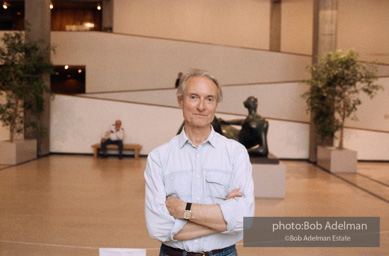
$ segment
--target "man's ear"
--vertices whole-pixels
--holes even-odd
[[[183,103],[183,99],[181,97],[177,96],[177,101],[180,108],[182,109]]]

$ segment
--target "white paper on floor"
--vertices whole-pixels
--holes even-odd
[[[146,256],[146,249],[138,249],[120,248],[100,248],[99,251],[99,255],[102,256]]]

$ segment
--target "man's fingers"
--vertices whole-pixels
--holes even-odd
[[[244,195],[241,193],[239,188],[232,190],[229,194],[228,192],[227,199],[227,200],[230,199],[232,199],[236,197],[240,197]]]
[[[186,203],[181,200],[181,199],[174,197],[167,197],[165,203],[170,215],[176,218],[180,218],[183,216],[181,216],[185,209]]]
[[[243,194],[240,192],[233,192],[235,193],[230,193],[227,198],[229,199],[232,198],[237,197],[241,197]]]

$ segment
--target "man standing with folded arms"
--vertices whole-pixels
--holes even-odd
[[[177,92],[178,103],[183,112],[185,126],[181,133],[166,143],[153,150],[148,156],[145,177],[146,184],[145,213],[147,228],[151,237],[162,242],[160,256],[175,255],[194,255],[232,256],[237,255],[235,244],[243,238],[243,217],[254,217],[255,202],[252,175],[252,168],[246,148],[235,140],[230,140],[215,132],[211,124],[214,118],[217,105],[222,99],[222,91],[218,81],[205,71],[195,71],[184,76]]]

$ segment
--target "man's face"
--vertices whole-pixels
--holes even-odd
[[[115,128],[117,132],[120,128],[121,126],[121,121],[116,121],[115,124]]]
[[[217,87],[215,83],[207,77],[201,76],[195,76],[197,77],[192,77],[187,80],[183,98],[184,99],[178,98],[178,103],[180,107],[183,111],[183,115],[185,120],[185,125],[190,128],[203,128],[208,127],[214,118],[217,105]]]

